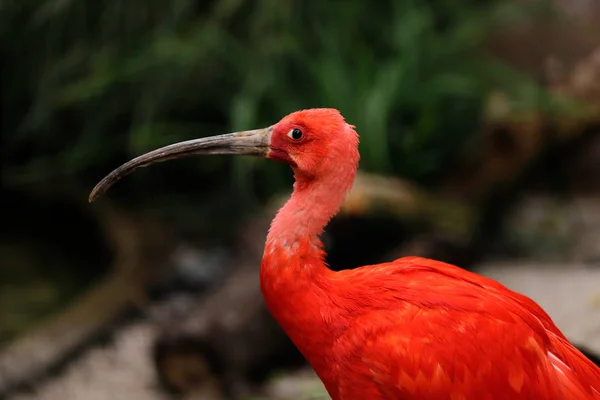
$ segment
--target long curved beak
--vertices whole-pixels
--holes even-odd
[[[191,140],[166,146],[142,155],[120,166],[101,180],[90,193],[89,202],[93,202],[105,192],[120,179],[133,172],[136,168],[143,167],[155,163],[193,155],[216,154],[226,154],[249,155],[267,157],[269,152],[269,148],[273,126],[266,128],[239,132]]]

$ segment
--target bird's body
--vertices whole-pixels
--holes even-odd
[[[139,166],[188,154],[251,154],[288,163],[294,171],[296,181],[292,197],[275,217],[268,234],[260,272],[261,288],[268,308],[320,377],[333,400],[600,400],[600,369],[569,343],[545,312],[532,300],[508,289],[496,282],[448,264],[417,257],[402,258],[393,262],[337,272],[330,271],[324,262],[325,254],[319,237],[330,218],[337,212],[353,182],[358,162],[358,137],[353,126],[347,124],[336,109],[311,109],[290,114],[272,127],[186,142],[154,151],[129,162],[105,178],[91,194],[92,200],[116,180]]]
[[[567,341],[543,310],[528,298],[507,289],[494,281],[446,264],[418,257],[405,257],[390,263],[364,267],[350,271],[333,272],[326,269],[300,272],[282,276],[277,286],[269,283],[265,272],[262,277],[267,303],[273,314],[314,368],[325,385],[333,400],[373,399],[486,400],[592,400],[600,399],[598,368]]]

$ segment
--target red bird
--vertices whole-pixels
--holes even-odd
[[[260,156],[289,164],[295,174],[294,193],[274,219],[268,234],[260,271],[261,289],[269,310],[318,374],[333,400],[600,400],[600,370],[568,341],[540,306],[530,299],[503,286],[495,281],[445,263],[417,257],[405,257],[388,263],[335,272],[327,268],[320,235],[331,217],[336,214],[353,183],[359,159],[358,134],[335,109],[311,109],[292,113],[271,127],[187,141],[162,148],[136,158],[115,170],[96,186],[89,197],[91,202],[117,180],[140,166],[192,154],[240,154]]]

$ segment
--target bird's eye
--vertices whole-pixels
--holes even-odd
[[[297,128],[296,128],[289,130],[288,137],[289,137],[294,140],[299,140],[302,138],[303,134],[301,130]]]

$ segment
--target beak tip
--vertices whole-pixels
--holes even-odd
[[[88,197],[88,201],[89,203],[93,203],[95,201],[101,196],[104,191],[102,191],[98,184],[97,186],[93,188]]]

